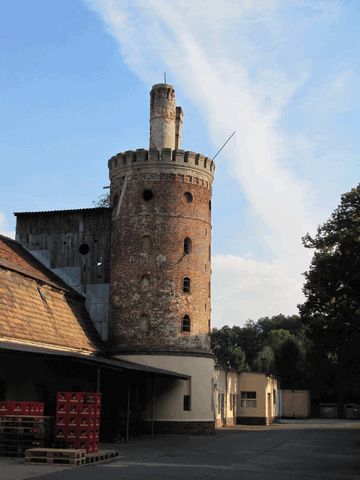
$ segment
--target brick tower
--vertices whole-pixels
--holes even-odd
[[[109,339],[113,353],[139,363],[163,366],[191,375],[193,386],[195,377],[206,375],[206,394],[210,403],[213,361],[210,349],[211,283],[211,191],[215,167],[211,159],[198,153],[181,150],[182,109],[176,106],[174,88],[167,84],[157,84],[152,87],[150,98],[150,148],[120,153],[109,160],[109,172],[111,184],[112,220]],[[193,408],[184,410],[194,413],[194,387],[178,385],[178,393],[185,388],[184,396],[191,397]],[[179,420],[174,408],[173,414],[168,412],[167,419]],[[186,420],[204,420],[199,412]],[[205,401],[198,397],[199,406]],[[206,420],[212,414],[207,411]]]

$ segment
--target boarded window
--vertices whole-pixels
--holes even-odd
[[[146,314],[142,314],[139,319],[139,326],[140,330],[144,332],[148,332],[149,330],[149,318]]]
[[[146,235],[142,237],[142,252],[145,253],[150,253],[152,245],[151,239],[150,236]]]
[[[184,277],[183,280],[183,292],[188,293],[190,293],[191,287],[191,281],[189,277]]]
[[[150,288],[150,276],[146,274],[142,276],[141,281],[141,286],[142,290],[146,291],[147,290]]]
[[[182,326],[181,331],[184,332],[188,332],[188,334],[191,330],[191,321],[189,315],[184,315],[183,319],[182,320]]]

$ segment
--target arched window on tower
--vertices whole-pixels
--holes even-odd
[[[191,289],[191,281],[189,277],[184,277],[183,280],[183,292],[188,293],[190,293]]]
[[[184,240],[184,254],[190,254],[192,249],[192,240],[188,237],[187,236]]]
[[[189,315],[185,314],[182,320],[182,322],[181,331],[183,332],[190,333],[191,327],[191,321]]]

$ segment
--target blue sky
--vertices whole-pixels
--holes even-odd
[[[177,102],[184,110],[183,148],[213,155],[232,131],[238,132],[218,158],[213,203],[213,325],[240,324],[247,319],[280,313],[292,314],[301,300],[302,272],[307,269],[311,257],[301,244],[301,236],[326,220],[339,201],[339,195],[359,183],[360,117],[359,63],[360,39],[360,3],[342,0],[225,0],[221,2],[208,0],[64,0],[60,2],[41,0],[6,0],[1,3],[0,28],[0,132],[0,231],[11,234],[14,230],[13,211],[45,210],[89,207],[108,184],[107,159],[117,152],[148,146],[148,104],[151,85],[162,81],[164,70],[177,91]]]

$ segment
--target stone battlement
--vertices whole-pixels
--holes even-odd
[[[178,150],[173,150],[169,148],[164,148],[160,150],[151,147],[149,150],[143,149],[132,150],[117,154],[110,159],[108,163],[110,176],[115,173],[121,170],[128,171],[129,169],[147,167],[164,167],[166,168],[177,167],[195,170],[209,175],[212,181],[214,177],[215,168],[215,164],[212,159],[201,154],[190,151]]]

